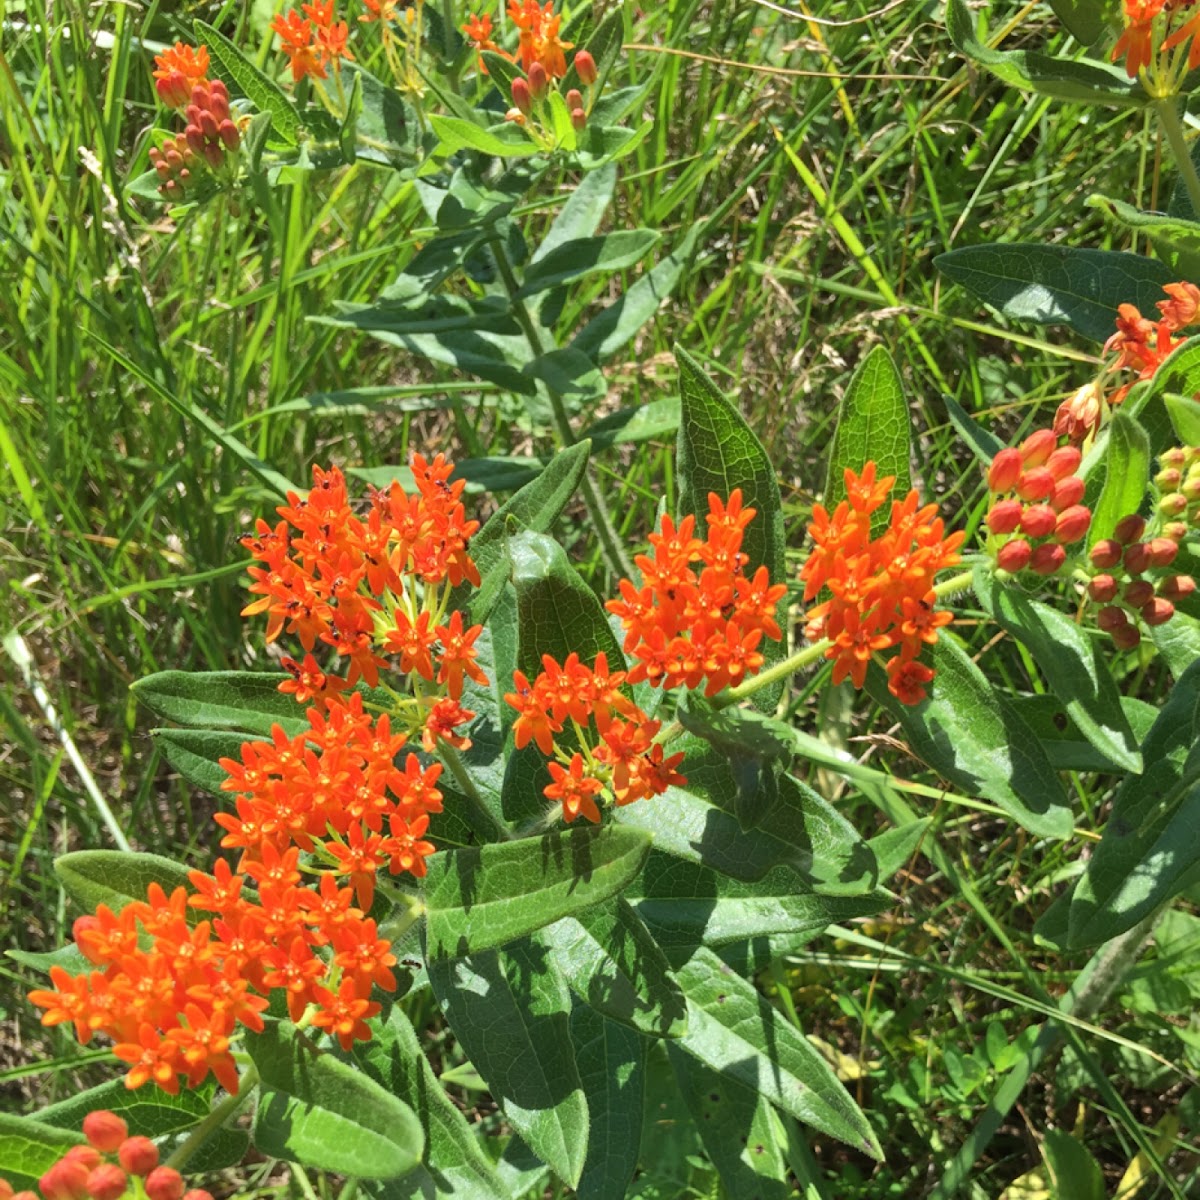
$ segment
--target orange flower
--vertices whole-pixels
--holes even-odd
[[[164,104],[171,108],[182,108],[190,102],[193,88],[198,84],[206,84],[209,65],[209,52],[204,45],[194,48],[181,42],[177,42],[155,58],[155,68],[153,75],[157,94]]]
[[[566,73],[565,51],[574,45],[559,39],[561,16],[554,14],[552,0],[541,6],[534,0],[508,0],[508,16],[518,31],[518,47],[517,58],[526,74],[533,63],[538,62],[552,78],[562,78]],[[490,33],[490,18],[487,24]]]
[[[412,0],[363,0],[368,12],[359,16],[358,20],[363,23],[371,23],[377,21],[388,24],[397,18],[397,11],[407,5]]]
[[[1111,59],[1115,62],[1123,56],[1126,60],[1126,69],[1130,78],[1135,78],[1141,70],[1150,65],[1153,53],[1154,22],[1164,7],[1164,0],[1124,0],[1124,10],[1125,28],[1113,48]]]
[[[284,14],[276,14],[271,23],[271,28],[281,39],[281,48],[288,58],[294,83],[306,77],[323,79],[327,77],[322,53],[314,43],[312,22],[302,17],[293,9]]]
[[[594,798],[603,790],[601,781],[585,773],[582,755],[575,753],[567,769],[554,762],[547,764],[554,781],[543,790],[547,798],[562,803],[564,819],[569,823],[581,816],[594,823],[600,823],[600,813]]]
[[[484,50],[496,53],[509,61],[513,61],[513,56],[499,46],[492,38],[493,26],[491,17],[487,13],[480,16],[472,14],[462,27],[463,33],[479,53],[478,68],[483,75],[489,74],[481,54]]]

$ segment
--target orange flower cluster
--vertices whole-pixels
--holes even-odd
[[[662,745],[654,741],[661,727],[620,690],[630,677],[623,672],[609,673],[606,654],[599,653],[593,667],[586,667],[573,652],[562,665],[549,655],[542,656],[543,669],[531,684],[521,671],[514,672],[515,691],[504,698],[519,714],[513,726],[516,748],[521,749],[533,740],[543,754],[557,758],[548,765],[553,781],[543,789],[547,798],[562,804],[564,819],[569,823],[580,816],[597,823],[601,820],[596,798],[604,797],[621,806],[662,793],[670,786],[687,783],[676,771],[684,756],[681,752],[666,758]],[[554,739],[568,728],[574,733],[569,745],[561,745]]]
[[[649,681],[653,686],[699,688],[702,684],[708,697],[757,673],[764,660],[759,647],[764,635],[778,641],[782,634],[774,613],[787,585],[771,583],[766,566],[760,566],[752,578],[743,573],[747,559],[741,548],[745,530],[756,514],[755,508],[743,508],[740,488],[732,491],[727,504],[710,492],[705,541],[694,536],[695,518],[687,515],[678,525],[664,515],[660,533],[649,536],[653,553],[634,559],[642,575],[640,586],[628,580],[620,580],[621,599],[609,601],[606,608],[620,618],[626,634],[623,651],[637,661],[628,674],[629,682]]]
[[[41,1176],[38,1183],[40,1194],[31,1190],[16,1192],[6,1180],[0,1177],[0,1200],[120,1200],[124,1197],[144,1196],[148,1200],[213,1200],[210,1193],[202,1189],[186,1191],[183,1177],[173,1168],[159,1165],[159,1152],[154,1143],[144,1136],[129,1136],[126,1121],[110,1111],[98,1110],[86,1114],[82,1127],[87,1143],[73,1146]]]
[[[462,27],[467,38],[480,52],[487,50],[498,54],[511,62],[518,62],[527,75],[534,63],[538,63],[551,79],[560,79],[567,73],[565,51],[574,45],[560,39],[561,15],[553,13],[553,0],[541,5],[535,0],[509,0],[507,14],[518,32],[517,54],[513,55],[493,41],[493,24],[490,14],[472,15]],[[486,74],[486,68],[480,58],[480,69]]]
[[[935,672],[918,659],[924,645],[936,643],[939,629],[953,620],[950,613],[936,610],[935,578],[938,572],[959,562],[958,548],[965,536],[960,532],[946,535],[935,505],[918,508],[918,493],[912,489],[903,502],[892,501],[888,528],[878,537],[871,537],[871,516],[886,502],[896,477],[876,478],[876,464],[868,461],[860,477],[848,468],[844,474],[848,497],[831,513],[817,504],[808,530],[815,546],[801,571],[807,603],[827,587],[833,596],[808,611],[806,633],[812,641],[825,636],[833,641],[825,656],[833,661],[834,684],[848,677],[858,689],[863,686],[869,662],[875,654],[897,646],[900,652],[887,661],[890,691],[904,704],[918,704]]]
[[[989,533],[988,548],[1000,567],[1013,573],[1028,569],[1047,577],[1061,570],[1068,560],[1065,547],[1082,541],[1091,524],[1091,511],[1081,503],[1085,492],[1084,480],[1076,474],[1083,455],[1074,445],[1059,446],[1057,433],[1043,428],[1028,436],[1019,448],[1006,448],[997,454],[990,465],[987,478],[993,503],[985,519]]]
[[[210,61],[208,49],[203,45],[194,48],[181,42],[177,42],[155,58],[155,69],[153,73],[156,91],[161,101],[170,108],[182,108],[191,102],[194,87],[208,85],[207,73]]]
[[[301,5],[303,16],[293,8],[276,15],[271,22],[271,28],[280,37],[282,50],[289,60],[293,83],[307,77],[326,79],[328,67],[341,57],[351,61],[354,57],[347,44],[349,32],[347,22],[334,20],[334,0],[312,0]]]
[[[1142,71],[1155,65],[1156,55],[1167,56],[1160,69],[1178,76],[1180,64],[1170,60],[1169,53],[1192,41],[1186,56],[1188,70],[1200,66],[1200,40],[1193,40],[1200,29],[1200,12],[1195,12],[1196,0],[1124,0],[1124,28],[1112,51],[1112,62],[1124,58],[1128,75],[1133,79]]]

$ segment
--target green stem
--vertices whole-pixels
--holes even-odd
[[[474,781],[456,749],[443,741],[439,747],[439,754],[442,760],[449,768],[457,783],[485,829],[489,829],[501,840],[511,840],[512,834],[495,816],[484,802]]]
[[[589,466],[581,478],[580,489],[595,531],[610,569],[617,576],[628,578],[633,576],[633,566],[617,533],[606,504]],[[534,355],[540,357],[545,353],[545,345],[528,309],[518,294],[519,287],[502,242],[497,238],[491,242],[496,263],[508,295],[513,313]],[[567,448],[577,443],[561,394],[543,381],[542,386],[550,402],[554,424],[562,445]]]
[[[180,1171],[187,1161],[215,1130],[221,1127],[248,1100],[258,1083],[258,1070],[252,1063],[240,1077],[238,1094],[231,1095],[215,1106],[171,1155],[165,1165]]]
[[[1166,97],[1155,101],[1153,107],[1166,137],[1195,213],[1200,214],[1200,179],[1188,149],[1183,127],[1179,114],[1178,100],[1174,97]]]

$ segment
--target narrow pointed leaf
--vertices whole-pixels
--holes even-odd
[[[54,871],[65,892],[84,910],[92,912],[101,902],[116,911],[132,901],[145,901],[147,890],[151,883],[158,883],[168,895],[177,887],[191,888],[186,868],[173,860],[153,854],[119,851],[95,850],[70,852],[57,858],[54,863]]]
[[[135,697],[158,716],[191,728],[245,731],[269,738],[273,725],[278,724],[292,736],[309,727],[301,708],[292,697],[277,690],[286,677],[282,674],[236,671],[196,672],[169,670],[138,679],[132,686]]]
[[[227,732],[218,730],[161,728],[151,730],[151,737],[162,750],[169,764],[185,779],[194,786],[215,796],[228,795],[222,792],[222,787],[229,774],[220,765],[220,758],[239,759],[242,746],[247,742],[257,740],[256,735],[246,732]]]
[[[527,267],[518,296],[524,298],[595,272],[612,272],[636,265],[657,243],[662,235],[647,229],[619,231],[605,235],[575,238],[561,244]]]
[[[1148,436],[1137,420],[1118,409],[1113,415],[1110,425],[1103,487],[1094,511],[1087,539],[1088,546],[1112,536],[1117,523],[1124,516],[1138,512],[1149,489],[1151,451]]]

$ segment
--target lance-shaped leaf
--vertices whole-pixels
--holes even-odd
[[[1181,444],[1193,446],[1200,445],[1200,403],[1193,396],[1165,395],[1163,399],[1172,426]]]
[[[950,422],[980,463],[987,467],[1004,445],[996,436],[986,429],[951,396],[943,395],[943,400]]]
[[[62,1129],[50,1124],[0,1111],[0,1177],[10,1183],[14,1191],[36,1188],[39,1178],[73,1146],[83,1144],[84,1140],[80,1132]]]
[[[982,569],[975,576],[976,591],[982,603],[994,620],[1029,649],[1053,692],[1085,738],[1117,768],[1138,773],[1143,763],[1098,639],[1091,641],[1069,617],[1002,583]]]
[[[580,1079],[587,1101],[589,1117],[588,1151],[577,1189],[578,1200],[616,1200],[625,1196],[637,1165],[641,1144],[645,1066],[645,1044],[636,1032],[605,1017],[583,1005],[576,1005],[571,1014],[570,1027]]]
[[[617,176],[616,167],[608,166],[584,176],[570,194],[542,240],[530,258],[530,266],[538,264],[552,252],[577,239],[590,237],[595,234],[612,199]]]
[[[1092,341],[1103,342],[1114,332],[1118,307],[1122,303],[1133,303],[1144,312],[1154,312],[1154,304],[1163,297],[1162,286],[1174,278],[1170,268],[1161,261],[1134,254],[1029,243],[996,243],[961,248],[938,256],[934,261],[939,270],[1008,317],[1044,324],[1067,324]]]
[[[1200,621],[1186,613],[1176,612],[1175,616],[1166,624],[1152,628],[1150,632],[1155,645],[1176,680],[1194,663],[1200,660]]]
[[[890,354],[884,346],[878,345],[871,350],[855,370],[840,405],[830,455],[824,502],[830,512],[847,495],[844,476],[847,468],[860,475],[867,460],[877,463],[877,477],[896,476],[892,494],[903,497],[910,488],[909,454],[911,421],[901,379]],[[886,524],[886,511],[881,518]]]
[[[1126,229],[1145,234],[1153,244],[1161,257],[1173,266],[1181,277],[1190,277],[1189,268],[1200,260],[1200,223],[1186,217],[1143,211],[1122,201],[1098,194],[1087,197],[1086,206],[1100,210],[1112,222]]]
[[[302,711],[291,696],[278,692],[278,686],[287,676],[280,674],[236,671],[194,672],[170,670],[143,677],[132,685],[133,694],[156,715],[190,728],[232,730],[270,737],[273,724],[278,724],[291,736],[309,727]]]
[[[595,272],[613,272],[635,265],[657,244],[661,235],[652,230],[640,229],[572,239],[556,247],[526,268],[518,296],[527,297]]]
[[[491,951],[456,959],[430,959],[429,980],[457,1041],[520,1136],[538,1156],[573,1187],[578,1182],[587,1155],[589,1111],[576,1067],[569,1030],[570,992],[544,949],[526,940],[503,951]]]
[[[244,55],[232,41],[214,27],[196,19],[193,23],[197,39],[211,50],[226,74],[251,101],[262,111],[270,114],[272,128],[291,146],[297,145],[301,124],[292,102],[276,82],[265,75]]]
[[[1100,540],[1111,537],[1119,520],[1128,514],[1137,513],[1148,492],[1151,454],[1148,435],[1135,418],[1117,409],[1109,426],[1104,481],[1099,499],[1094,510],[1087,541],[1089,547]]]
[[[1100,39],[1109,28],[1109,24],[1120,17],[1120,0],[1050,0],[1051,7],[1058,18],[1077,41],[1084,45],[1091,45]]]
[[[399,1007],[393,1004],[371,1040],[356,1047],[355,1057],[367,1075],[413,1109],[427,1134],[421,1165],[403,1177],[382,1187],[377,1194],[387,1200],[397,1200],[435,1195],[460,1197],[464,1200],[509,1200],[491,1163],[462,1113],[446,1094],[423,1053],[411,1024]]]
[[[667,958],[634,909],[619,896],[610,902],[587,909],[544,928],[538,938],[554,952],[554,961],[575,994],[600,1014],[653,1037],[679,1037],[686,1028],[686,1005],[678,984],[671,972]]]
[[[271,1021],[261,1033],[245,1033],[246,1048],[258,1070],[262,1089],[255,1114],[253,1141],[262,1152],[284,1160],[365,1179],[398,1178],[420,1162],[425,1143],[421,1125],[410,1107],[368,1076],[330,1054],[319,1051],[293,1024]]]
[[[151,730],[151,737],[162,750],[169,764],[185,779],[194,786],[213,795],[223,796],[222,787],[229,774],[219,764],[222,758],[239,759],[242,746],[247,742],[258,740],[256,735],[246,732],[227,732],[218,730],[161,728]]]
[[[461,118],[435,114],[430,117],[432,128],[440,140],[439,152],[448,155],[464,149],[475,150],[498,158],[511,158],[528,157],[538,152],[538,146],[514,124],[499,125],[486,129]]]
[[[1100,842],[1089,859],[1072,895],[1068,919],[1068,945],[1073,948],[1101,943],[1129,929],[1200,876],[1200,841],[1195,834],[1200,825],[1200,744],[1197,740],[1197,719],[1200,714],[1200,663],[1195,663],[1177,681],[1141,749],[1146,766],[1143,775],[1127,777],[1118,790]]]
[[[753,1090],[796,1119],[879,1160],[881,1149],[868,1121],[844,1089],[830,1065],[805,1037],[760,995],[756,989],[710,951],[701,949],[678,971],[689,1005],[688,1033],[670,1045],[691,1054],[704,1065]]]
[[[101,902],[116,911],[134,900],[145,901],[148,887],[157,882],[168,895],[177,887],[191,888],[186,867],[175,861],[158,855],[122,851],[94,850],[70,852],[54,860],[54,871],[64,890],[80,907],[91,913]]]
[[[1072,811],[1060,780],[1035,735],[1002,693],[994,688],[953,637],[944,631],[927,657],[936,674],[925,700],[914,706],[903,705],[890,694],[883,671],[873,664],[867,678],[868,691],[900,724],[915,754],[965,794],[984,796],[1002,808],[1022,826],[1040,837],[1067,838],[1073,829]]]

